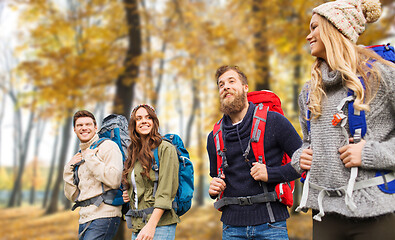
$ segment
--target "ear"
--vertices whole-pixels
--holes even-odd
[[[248,86],[248,84],[245,84],[244,87],[245,92],[247,93],[249,89]]]

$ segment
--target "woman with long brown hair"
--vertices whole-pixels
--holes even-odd
[[[171,239],[175,239],[176,224],[180,221],[172,206],[178,187],[178,172],[179,164],[176,149],[171,143],[164,141],[159,133],[159,121],[155,112],[154,108],[146,104],[142,104],[133,109],[129,125],[129,131],[131,139],[131,143],[128,149],[128,156],[122,176],[122,182],[126,190],[123,195],[125,201],[130,201],[131,222],[133,226],[132,240]],[[158,153],[160,170],[158,174],[152,169],[156,167],[153,150],[157,149]]]

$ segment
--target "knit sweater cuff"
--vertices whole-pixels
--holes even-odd
[[[300,149],[296,150],[292,156],[291,166],[292,164],[292,166],[295,170],[297,172],[300,174],[302,174],[304,170],[303,171],[300,167],[300,157],[303,150],[303,148],[298,148]]]
[[[362,162],[361,163],[361,167],[369,169],[375,168],[374,164],[375,160],[375,150],[374,146],[373,141],[367,141],[364,146],[362,150],[361,157]]]

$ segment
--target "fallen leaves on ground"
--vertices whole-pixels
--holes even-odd
[[[78,211],[59,211],[58,213],[50,215],[44,215],[44,210],[37,207],[21,207],[19,208],[0,209],[0,240],[21,240],[25,239],[34,240],[70,240],[78,238]],[[222,225],[220,221],[220,212],[214,209],[211,204],[205,206],[193,208],[181,217],[181,222],[177,227],[176,240],[220,240],[222,235]],[[302,214],[292,215],[288,222],[288,228],[290,240],[310,240],[312,235],[312,223],[311,214]],[[125,239],[131,239],[131,230],[125,229]]]

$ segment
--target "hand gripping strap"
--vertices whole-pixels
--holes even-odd
[[[252,126],[251,133],[251,140],[252,138],[251,144],[256,160],[260,163],[265,163],[264,150],[264,136],[265,128],[266,124],[267,114],[269,110],[269,107],[263,106],[263,104],[259,104],[255,109],[254,113]]]

